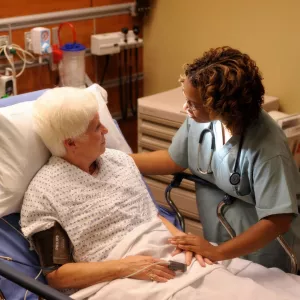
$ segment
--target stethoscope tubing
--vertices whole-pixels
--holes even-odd
[[[199,137],[198,149],[197,162],[197,171],[202,174],[205,175],[212,174],[213,172],[211,166],[212,162],[213,154],[216,148],[215,143],[215,136],[213,130],[213,122],[211,122],[208,128],[204,129],[201,133]],[[200,166],[199,158],[202,144],[206,133],[210,133],[211,137],[211,151],[208,164],[206,171],[202,170]],[[241,176],[239,172],[237,172],[239,162],[243,143],[244,139],[244,134],[242,134],[240,139],[238,151],[234,166],[234,170],[233,171],[230,175],[229,180],[230,184],[234,186],[238,185],[240,182],[240,178]]]

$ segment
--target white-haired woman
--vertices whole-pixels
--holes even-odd
[[[107,129],[100,123],[97,100],[92,93],[86,90],[64,87],[50,90],[45,93],[35,102],[33,114],[36,131],[52,154],[50,160],[36,175],[30,184],[24,198],[21,214],[22,231],[28,238],[51,230],[56,223],[60,224],[67,234],[74,249],[73,254],[74,262],[70,262],[47,274],[48,283],[52,286],[59,289],[72,288],[83,288],[104,281],[108,281],[130,275],[136,271],[148,266],[146,270],[135,275],[131,278],[164,282],[174,277],[175,273],[167,268],[166,263],[151,265],[160,260],[149,256],[133,256],[113,261],[104,261],[110,252],[125,235],[141,224],[151,221],[158,216],[158,212],[136,167],[132,158],[126,154],[116,150],[105,149],[105,136]],[[172,232],[178,230],[162,219]],[[48,259],[40,257],[42,262]],[[40,240],[50,240],[46,238]],[[43,245],[38,246],[42,249]]]

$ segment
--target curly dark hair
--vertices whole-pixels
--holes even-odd
[[[263,96],[265,92],[262,82],[262,76],[256,64],[248,55],[230,47],[226,46],[208,50],[201,58],[195,59],[192,64],[187,64],[184,69],[185,71],[185,76],[181,77],[181,82],[184,78],[188,78],[193,86],[199,90],[201,98],[208,112],[211,119],[218,119],[234,134],[239,134],[247,128],[258,117],[263,101]]]

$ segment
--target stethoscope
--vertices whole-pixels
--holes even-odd
[[[198,151],[198,155],[197,160],[198,166],[197,171],[204,175],[211,174],[213,173],[213,172],[211,168],[212,159],[215,148],[215,136],[213,130],[213,123],[211,122],[208,128],[204,129],[201,133],[199,139]],[[200,150],[204,137],[206,133],[210,133],[212,139],[211,140],[211,151],[208,166],[206,171],[203,171],[200,166],[199,159],[200,154]],[[240,158],[242,146],[244,138],[244,134],[242,134],[240,139],[238,151],[234,166],[233,172],[230,174],[229,181],[231,185],[235,186],[239,184],[240,182],[241,176],[239,172],[237,172],[238,164]]]

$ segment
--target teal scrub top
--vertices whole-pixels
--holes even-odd
[[[211,165],[212,174],[202,175],[198,170],[198,162],[202,170],[207,171],[211,150],[211,135],[206,133],[198,154],[199,138],[202,131],[209,127],[209,123],[198,123],[188,117],[175,135],[169,148],[169,154],[176,164],[190,169],[192,173],[214,184],[216,187],[196,184],[196,196],[199,215],[205,238],[212,242],[221,243],[230,239],[228,234],[219,221],[216,214],[217,206],[226,193],[236,198],[232,205],[226,207],[224,216],[235,231],[236,235],[240,234],[263,218],[271,215],[289,213],[295,214],[290,229],[284,236],[289,245],[294,251],[300,264],[300,217],[298,213],[298,207],[297,198],[300,194],[300,175],[288,145],[285,135],[276,123],[265,111],[261,111],[258,119],[245,132],[239,161],[236,169],[241,175],[241,182],[236,186],[230,185],[229,178],[233,170],[238,151],[240,136],[232,136],[223,146],[222,124],[218,121],[213,121],[213,127],[216,143]],[[268,267],[277,267],[287,272],[290,270],[290,260],[276,239],[264,248],[243,257],[244,258]]]

